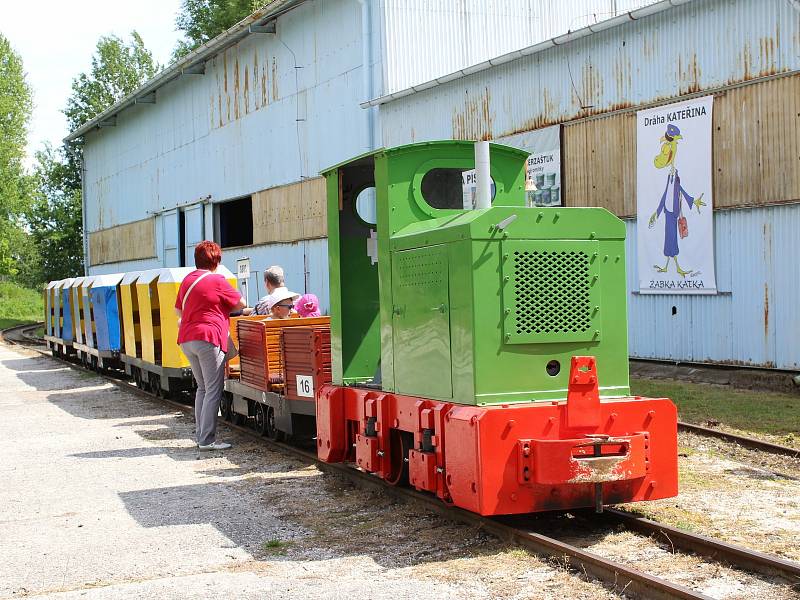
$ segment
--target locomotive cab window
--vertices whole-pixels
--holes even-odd
[[[253,229],[252,196],[247,196],[238,199],[214,205],[215,228],[216,237],[222,248],[252,245],[253,241]]]
[[[453,168],[435,167],[425,173],[421,180],[420,189],[422,197],[431,208],[438,209],[462,209],[469,208],[474,202],[473,194],[476,186],[474,170],[466,170],[462,168]],[[493,179],[491,181],[491,190],[492,200],[494,200],[496,189]]]

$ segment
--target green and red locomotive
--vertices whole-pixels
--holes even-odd
[[[464,209],[462,174],[476,166],[472,143],[445,140],[381,150],[335,166],[324,173],[327,179],[331,306],[332,383],[321,388],[316,398],[318,456],[328,462],[350,461],[392,483],[405,481],[456,506],[485,515],[519,513],[656,499],[677,495],[677,415],[671,400],[630,397],[628,374],[624,224],[603,208],[526,208],[524,172],[526,152],[491,144],[490,171],[494,195],[488,208]],[[364,189],[375,188],[375,226],[359,216]]]

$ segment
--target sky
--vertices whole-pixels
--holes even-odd
[[[135,29],[142,37],[145,45],[160,64],[166,63],[179,36],[175,29],[175,17],[180,6],[180,0],[136,0],[132,2],[115,0],[40,0],[34,4],[15,0],[0,0],[0,32],[8,38],[15,51],[21,55],[29,84],[33,90],[35,105],[29,129],[28,166],[32,166],[34,153],[47,141],[57,146],[68,132],[65,117],[61,112],[70,93],[71,80],[80,73],[89,69],[97,40],[103,35],[115,34],[127,40],[130,32]]]

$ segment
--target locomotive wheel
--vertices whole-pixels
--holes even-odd
[[[133,376],[135,384],[138,389],[144,389],[144,383],[143,383],[141,370],[137,368],[133,368]]]
[[[409,480],[409,470],[407,461],[409,452],[413,447],[413,434],[408,432],[395,429],[391,429],[389,439],[390,444],[389,453],[391,472],[384,478],[387,483],[394,485],[407,485]]]
[[[274,408],[265,406],[265,411],[266,413],[264,434],[270,439],[276,441],[283,441],[285,437],[283,432],[276,428]]]
[[[90,365],[91,370],[95,371],[99,371],[98,365],[98,361],[97,357],[93,356],[92,356],[90,361],[91,363],[91,367]]]
[[[163,398],[163,391],[161,385],[161,377],[155,373],[150,380],[150,384],[152,392],[159,398]]]
[[[267,435],[267,420],[266,415],[267,409],[264,405],[260,403],[256,403],[254,410],[254,426],[256,430],[260,435],[265,436]]]

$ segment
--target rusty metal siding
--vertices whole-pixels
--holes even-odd
[[[750,206],[800,200],[800,75],[767,81],[731,90],[715,100],[714,117],[714,201],[716,207]]]
[[[800,252],[800,203],[782,206],[718,211],[714,214],[715,248],[717,279],[721,293],[714,296],[637,294],[636,220],[627,220],[627,277],[629,292],[629,349],[633,357],[681,362],[707,362],[795,370],[800,370],[800,264],[796,259]]]
[[[394,100],[380,106],[383,141],[387,147],[423,140],[490,136],[496,138],[552,124],[679,97],[683,95],[800,69],[800,14],[786,0],[695,0],[695,1],[537,53]]]
[[[620,216],[627,216],[636,214],[636,113],[623,113],[604,118],[591,120],[563,128],[562,165],[565,172],[562,183],[565,206],[601,206]]]
[[[714,208],[731,208],[793,202],[800,199],[800,74],[734,88],[715,96],[713,120]],[[636,112],[630,111],[603,117],[569,123],[564,129],[563,162],[565,171],[564,184],[564,197],[567,206],[602,206],[621,216],[629,217],[636,214]]]
[[[499,56],[608,19],[628,11],[655,3],[659,0],[463,0],[443,2],[439,0],[384,0],[382,4],[385,45],[387,49],[385,94],[391,93],[411,87]]]

